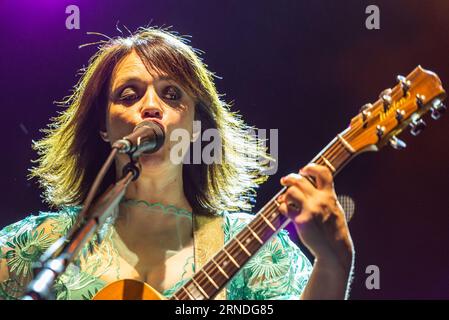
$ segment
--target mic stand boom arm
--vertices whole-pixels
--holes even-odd
[[[45,300],[54,299],[52,291],[52,287],[56,279],[65,271],[68,266],[76,257],[78,253],[84,246],[101,227],[108,217],[112,215],[116,207],[122,198],[129,183],[133,180],[137,179],[140,171],[130,154],[130,161],[124,168],[122,178],[108,188],[105,192],[96,202],[93,206],[89,207],[89,201],[86,201],[85,206],[77,218],[82,221],[78,226],[75,224],[73,229],[66,235],[57,240],[40,259],[41,265],[36,275],[30,283],[22,300]],[[118,149],[113,149],[109,158],[113,158]],[[107,170],[112,162],[108,160],[105,164]]]

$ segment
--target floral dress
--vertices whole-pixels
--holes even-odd
[[[227,300],[238,300],[298,299],[307,284],[312,268],[310,261],[291,240],[286,230],[282,230],[262,247],[259,251],[227,284]],[[67,207],[58,212],[42,212],[36,216],[30,216],[5,228],[0,231],[0,299],[17,299],[21,297],[25,288],[32,278],[32,266],[51,244],[68,231],[81,207]],[[75,300],[90,299],[110,282],[122,279],[120,275],[119,248],[121,244],[114,227],[110,224],[103,227],[99,234],[82,249],[78,257],[57,280],[53,287],[55,298],[59,300],[77,299]],[[234,236],[252,219],[253,215],[242,213],[225,213],[223,228],[226,243]],[[190,279],[184,275],[195,273],[195,265],[193,256],[186,259],[181,280],[172,287],[161,293],[168,299]],[[160,206],[164,210],[177,210],[173,208]]]

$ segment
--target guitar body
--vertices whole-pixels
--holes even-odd
[[[143,282],[137,280],[129,279],[125,279],[117,281],[111,283],[102,289],[94,296],[92,300],[164,300],[165,298],[159,292],[154,289],[149,285]]]

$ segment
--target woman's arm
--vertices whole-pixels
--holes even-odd
[[[353,263],[348,261],[347,265],[342,265],[335,261],[316,259],[314,265],[312,272],[307,285],[302,293],[301,298],[303,300],[332,299],[348,299],[350,283],[352,275]]]
[[[308,165],[297,174],[291,174],[281,179],[281,184],[289,187],[285,193],[278,198],[280,212],[290,217],[293,221],[299,236],[304,245],[308,248],[315,258],[315,262],[311,276],[301,298],[306,299],[344,299],[348,297],[349,287],[354,258],[354,250],[346,219],[343,210],[338,202],[334,189],[332,175],[326,167],[317,165]],[[313,177],[316,183],[316,187],[311,184],[304,176]]]

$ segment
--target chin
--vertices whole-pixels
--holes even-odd
[[[139,158],[139,162],[143,168],[145,167],[149,168],[153,168],[162,165],[168,161],[169,161],[165,156],[163,152],[159,152],[163,150],[160,150],[155,153],[149,154],[142,154]]]

